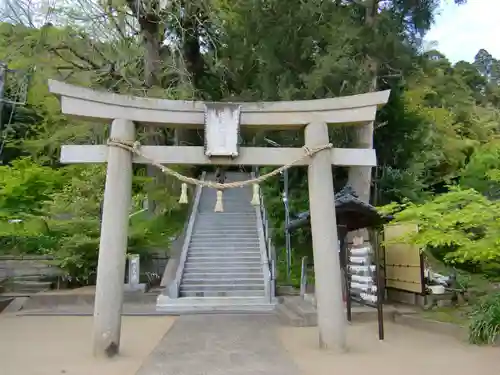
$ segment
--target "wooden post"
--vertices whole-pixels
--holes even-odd
[[[332,349],[342,351],[346,350],[346,320],[342,295],[341,272],[339,258],[339,246],[337,234],[332,169],[331,161],[327,151],[322,151],[313,156],[308,168],[308,181],[312,238],[315,273],[315,289],[317,304],[317,310],[319,334],[319,343],[321,348]],[[305,131],[305,142],[308,147],[313,148],[329,143],[328,130],[326,123],[317,122],[308,124]]]
[[[99,250],[94,315],[94,355],[110,357],[116,355],[119,351],[121,327],[121,318],[123,297],[129,214],[131,202],[132,176],[132,156],[128,151],[111,146],[108,151],[108,159]],[[132,121],[119,119],[112,122],[110,137],[128,141],[134,141],[135,135],[135,126]]]

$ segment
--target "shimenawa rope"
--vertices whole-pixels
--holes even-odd
[[[212,181],[205,181],[183,175],[172,169],[144,155],[140,150],[141,146],[139,141],[134,142],[121,140],[114,138],[109,138],[107,142],[108,146],[117,147],[128,151],[136,155],[141,157],[168,175],[176,178],[182,182],[182,192],[178,203],[185,204],[188,202],[187,195],[187,184],[217,189],[217,200],[214,212],[223,212],[222,199],[222,191],[226,189],[236,188],[240,188],[248,185],[253,184],[253,190],[252,205],[259,205],[260,200],[259,195],[259,183],[279,174],[285,170],[304,160],[305,158],[310,157],[323,150],[332,148],[334,146],[331,143],[313,148],[307,146],[303,146],[304,154],[293,161],[259,177],[243,181],[238,181],[226,183],[220,183]]]

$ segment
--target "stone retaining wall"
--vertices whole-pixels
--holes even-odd
[[[35,255],[25,256],[20,256],[4,255],[0,257],[0,280],[15,277],[23,277],[32,276],[51,277],[56,276],[61,273],[60,269],[49,263],[53,258],[49,256],[39,256]]]
[[[17,278],[33,277],[37,276],[41,278],[49,277],[55,277],[62,274],[62,271],[57,267],[51,264],[52,257],[40,255],[40,256],[35,255],[23,256],[4,255],[0,257],[0,281],[16,277]],[[153,253],[151,257],[147,260],[141,260],[141,273],[149,272],[157,274],[161,278],[167,263],[168,257],[165,251],[158,251]]]

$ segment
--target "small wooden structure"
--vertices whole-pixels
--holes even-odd
[[[347,320],[351,321],[352,317],[351,310],[351,301],[378,309],[378,317],[379,339],[384,340],[383,310],[384,288],[383,278],[384,272],[384,264],[379,245],[379,232],[383,225],[391,220],[390,216],[381,215],[374,207],[360,200],[351,187],[347,186],[335,195],[335,202],[337,219],[336,223],[340,242],[340,265],[343,271],[347,313]],[[287,229],[291,231],[310,224],[310,215],[308,211],[298,215],[297,219],[290,222]],[[371,243],[364,243],[362,237],[353,237],[353,243],[347,244],[348,233],[358,229],[369,229]]]
[[[373,149],[332,148],[329,143],[328,124],[343,124],[364,125],[374,121],[377,108],[387,102],[390,91],[384,91],[338,98],[305,101],[242,103],[207,103],[194,101],[166,100],[134,97],[96,91],[50,80],[49,87],[51,92],[60,96],[62,112],[67,115],[112,123],[110,136],[114,141],[106,145],[63,145],[61,153],[61,163],[107,163],[107,170],[100,240],[94,318],[94,354],[112,356],[119,350],[129,206],[131,200],[132,170],[133,163],[181,164],[196,165],[307,165],[314,256],[316,263],[316,292],[318,303],[318,322],[321,347],[343,349],[345,345],[345,321],[338,253],[338,239],[336,230],[336,220],[333,190],[332,164],[357,167],[372,167],[376,165],[376,155]],[[136,125],[145,126],[205,128],[206,147],[182,146],[144,146],[136,145]],[[237,140],[240,126],[256,129],[305,129],[305,148],[278,148],[238,147]],[[140,155],[124,148],[115,147],[120,141],[139,147]]]
[[[380,251],[378,255],[379,260],[383,267],[382,273],[384,294],[391,300],[407,303],[424,305],[423,299],[420,303],[416,299],[425,297],[424,265],[423,256],[417,246],[395,242],[393,241],[409,232],[418,230],[414,224],[389,223],[392,217],[380,215],[374,207],[358,199],[355,193],[350,187],[346,187],[335,195],[335,201],[337,221],[337,229],[341,246],[341,267],[346,268],[346,250],[348,246],[345,242],[349,232],[364,228],[377,228],[381,231],[380,236],[374,232],[370,233],[372,240],[379,242],[379,238],[385,242],[384,246],[380,246]],[[304,212],[297,215],[295,219],[290,222],[288,229],[292,231],[298,228],[310,225],[310,217],[309,212]]]
[[[335,203],[336,221],[338,236],[340,243],[341,258],[342,266],[344,267],[346,258],[345,254],[347,235],[350,232],[365,228],[379,228],[390,221],[393,217],[381,215],[375,207],[360,200],[355,192],[350,186],[347,186],[335,194]],[[306,211],[296,215],[294,220],[291,220],[287,228],[291,232],[302,227],[310,226],[310,212]]]

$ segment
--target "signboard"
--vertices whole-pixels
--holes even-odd
[[[209,157],[237,157],[239,153],[239,137],[240,115],[241,109],[240,105],[228,103],[205,103],[205,155]]]
[[[392,224],[384,226],[385,254],[385,271],[386,287],[403,291],[421,294],[425,293],[425,286],[423,274],[424,269],[423,264],[423,260],[420,249],[416,246],[396,242],[399,238],[409,233],[417,231],[418,227],[413,224]]]

